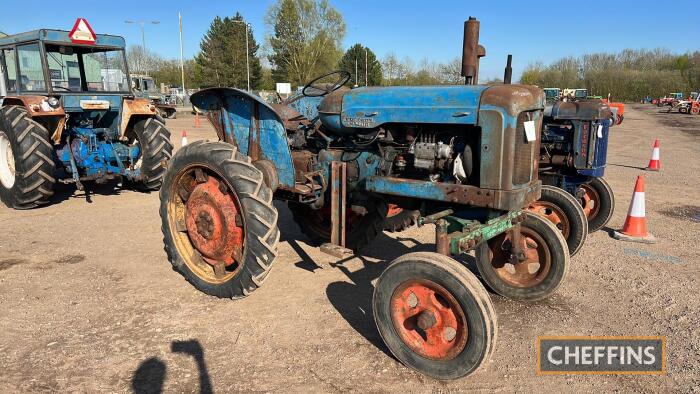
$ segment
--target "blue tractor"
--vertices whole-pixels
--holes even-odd
[[[0,198],[9,207],[19,209],[33,208],[48,202],[56,182],[73,183],[81,190],[85,181],[100,183],[122,179],[142,190],[159,190],[173,148],[170,142],[170,134],[149,99],[135,98],[131,91],[123,38],[109,35],[95,35],[85,20],[80,18],[71,32],[43,29],[0,38]]]
[[[280,234],[274,199],[285,201],[302,231],[325,252],[341,258],[366,249],[383,228],[389,204],[420,210],[419,225],[435,224],[436,253],[422,252],[404,254],[389,264],[377,280],[373,300],[373,313],[379,332],[392,353],[407,366],[439,379],[453,379],[468,375],[483,365],[493,352],[497,332],[495,312],[488,293],[475,274],[452,257],[475,249],[478,274],[486,285],[496,293],[518,300],[540,300],[552,294],[564,280],[570,258],[567,245],[559,229],[546,219],[525,209],[542,194],[538,168],[545,94],[535,86],[505,84],[496,86],[478,85],[478,59],[486,53],[478,41],[479,22],[471,17],[465,24],[462,73],[467,84],[457,86],[365,87],[350,90],[344,86],[351,76],[342,70],[318,78],[304,86],[301,95],[273,107],[246,91],[229,88],[210,88],[193,94],[191,101],[206,114],[218,133],[219,142],[198,141],[183,148],[172,158],[160,192],[165,251],[172,266],[199,290],[218,297],[243,298],[257,289],[266,280],[275,261]]]
[[[613,124],[610,107],[604,101],[595,99],[572,102],[558,101],[547,105],[544,112],[540,162],[540,178],[545,185],[550,185],[566,191],[579,201],[586,219],[588,232],[593,232],[603,228],[612,217],[615,204],[613,190],[603,177],[607,159],[607,148],[610,128]],[[563,211],[554,207],[549,207],[555,221],[559,219],[564,227],[570,226],[568,222],[575,222],[579,219],[566,218]],[[583,229],[577,231],[582,233]]]

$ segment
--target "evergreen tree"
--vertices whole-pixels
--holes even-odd
[[[251,89],[258,89],[262,78],[262,70],[260,59],[257,55],[259,47],[254,38],[251,28],[238,12],[233,18],[227,17],[222,19],[218,16],[214,18],[200,45],[200,52],[195,59],[197,64],[197,78],[203,86],[218,86],[235,87],[243,89],[247,89],[246,38],[246,32],[248,36],[248,58],[250,69],[250,81]]]
[[[338,64],[339,69],[349,72],[352,77],[348,83],[349,85],[370,86],[377,86],[381,84],[382,80],[382,68],[381,64],[377,59],[374,53],[368,48],[357,43],[346,51]],[[365,73],[365,64],[367,64],[367,73]]]

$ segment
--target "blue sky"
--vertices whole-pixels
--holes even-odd
[[[423,59],[442,62],[461,55],[463,21],[471,15],[481,20],[481,43],[487,48],[487,57],[482,60],[482,78],[501,77],[507,53],[514,54],[514,73],[516,78],[527,64],[539,61],[547,63],[561,57],[597,51],[615,51],[625,48],[646,48],[665,47],[675,52],[700,50],[700,8],[696,1],[619,0],[606,2],[562,1],[530,1],[406,0],[400,1],[378,0],[330,0],[343,14],[348,28],[344,42],[346,48],[357,42],[367,45],[381,57],[392,51],[400,58],[411,57],[417,64]],[[96,2],[89,6],[83,1],[64,0],[57,6],[45,1],[31,8],[31,15],[26,15],[27,1],[1,0],[0,5],[0,30],[10,34],[40,28],[70,29],[76,17],[86,17],[97,33],[107,33],[125,36],[128,44],[141,44],[139,26],[125,24],[123,20],[160,20],[160,25],[146,25],[146,46],[167,58],[179,58],[177,12],[183,13],[185,57],[192,57],[199,48],[199,43],[214,16],[234,15],[237,10],[252,24],[256,39],[262,43],[267,30],[263,20],[273,0],[201,0],[197,1],[125,0],[110,3]]]

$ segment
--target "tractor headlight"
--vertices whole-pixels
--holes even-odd
[[[47,100],[48,103],[51,107],[56,108],[59,106],[60,102],[58,98],[54,97],[49,97]]]

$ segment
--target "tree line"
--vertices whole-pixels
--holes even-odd
[[[586,88],[591,95],[607,96],[609,92],[615,100],[630,101],[637,101],[646,96],[660,97],[672,92],[683,92],[686,96],[692,91],[700,91],[700,51],[677,55],[664,48],[650,49],[625,49],[618,53],[597,53],[574,57],[565,57],[547,65],[539,63],[528,66],[521,76],[521,83],[537,85],[543,87],[574,88]]]

